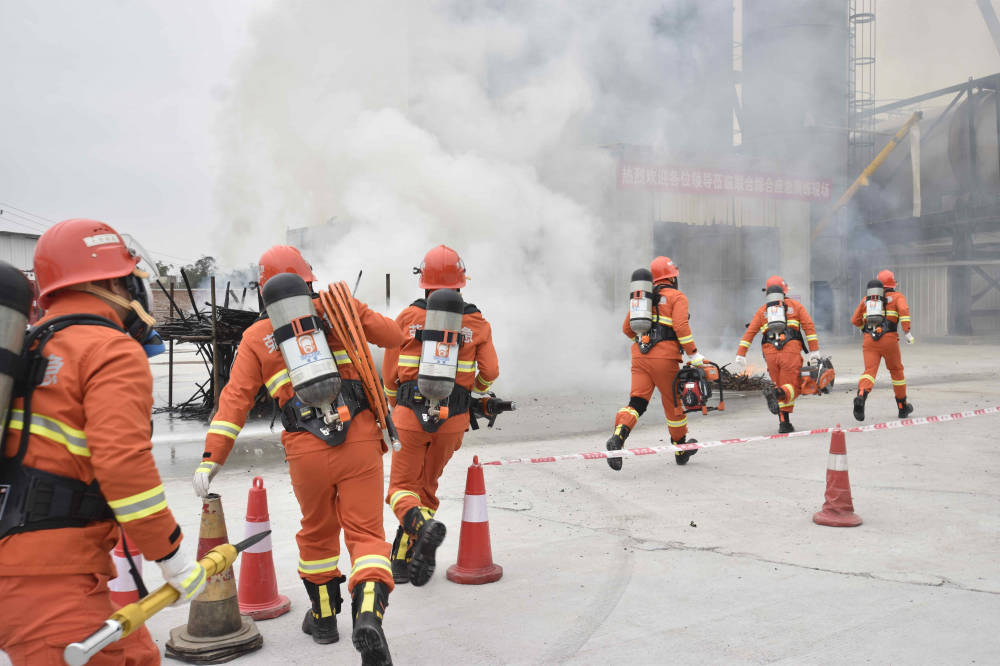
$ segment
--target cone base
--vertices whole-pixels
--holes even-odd
[[[456,564],[449,567],[446,573],[446,578],[451,581],[460,584],[469,584],[474,585],[490,583],[499,580],[502,576],[503,570],[501,566],[496,564],[482,568],[472,569],[467,569]]]
[[[852,512],[839,512],[828,509],[824,509],[813,515],[813,520],[816,524],[835,527],[852,527],[861,525],[863,521],[861,517]]]
[[[231,633],[214,637],[193,636],[188,633],[186,624],[170,630],[170,638],[166,645],[165,656],[190,663],[205,664],[212,664],[228,662],[244,654],[260,649],[263,644],[263,639],[252,619],[243,616],[241,629]]]
[[[256,621],[272,619],[290,611],[290,601],[287,596],[278,594],[276,598],[270,601],[257,604],[239,602],[239,608],[240,614],[251,618]]]

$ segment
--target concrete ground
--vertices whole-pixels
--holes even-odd
[[[467,466],[476,454],[483,460],[603,450],[615,411],[625,402],[628,386],[589,396],[518,396],[520,411],[503,415],[495,430],[470,433],[441,480],[440,518],[450,534],[438,552],[439,570],[426,587],[399,586],[391,596],[384,624],[396,664],[845,664],[1000,664],[1000,454],[997,443],[1000,415],[846,437],[854,507],[865,523],[857,528],[822,528],[810,520],[823,502],[829,437],[817,436],[719,447],[700,451],[686,467],[675,466],[672,454],[626,459],[622,472],[612,472],[604,460],[485,467],[493,558],[505,570],[499,583],[462,587],[444,579],[444,569],[456,561]],[[293,599],[291,614],[259,623],[264,649],[239,660],[246,664],[360,663],[349,639],[350,617],[340,618],[341,643],[317,646],[298,629],[308,601],[296,575],[298,511],[275,434],[255,423],[239,439],[236,452],[212,486],[224,499],[231,540],[242,538],[247,491],[255,474],[264,477],[268,493],[279,590]],[[910,396],[918,417],[1000,405],[996,368],[1000,345],[943,346],[919,344],[903,348]],[[200,506],[189,481],[202,450],[203,425],[175,421],[172,432],[160,422],[155,450],[173,510],[189,538],[197,536]],[[800,429],[852,423],[850,396],[862,370],[859,344],[830,346],[839,375],[834,394],[801,398],[792,421]],[[691,435],[703,440],[772,433],[777,426],[759,394],[727,397],[727,411],[690,417]],[[636,447],[665,443],[666,426],[655,400],[626,445]],[[869,402],[868,424],[896,418],[890,385],[884,368]],[[148,624],[161,648],[170,628],[186,622],[186,609],[166,609]],[[157,567],[146,564],[147,584],[160,583]],[[386,534],[395,533],[394,517],[385,510]]]

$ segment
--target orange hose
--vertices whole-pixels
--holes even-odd
[[[361,321],[353,300],[345,283],[339,282],[330,285],[327,291],[319,291],[320,303],[334,332],[344,344],[346,353],[360,376],[370,408],[393,448],[397,450],[395,430],[391,423],[388,406],[374,360],[371,354]]]

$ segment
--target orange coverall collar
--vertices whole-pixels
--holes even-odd
[[[110,305],[98,297],[90,293],[70,290],[63,290],[51,296],[51,307],[46,311],[42,322],[53,317],[68,314],[94,314],[108,319],[122,328],[123,324],[118,315]]]

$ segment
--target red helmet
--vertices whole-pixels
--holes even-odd
[[[891,289],[895,289],[897,285],[893,272],[887,269],[878,272],[877,279],[883,283],[884,288]]]
[[[440,245],[428,251],[417,271],[420,275],[419,286],[424,289],[437,289],[441,288],[458,289],[466,285],[466,269],[464,263],[456,251],[444,245]]]
[[[781,276],[773,275],[767,279],[764,290],[765,292],[771,287],[776,286],[780,286],[784,294],[787,295],[788,291],[788,285]]]
[[[315,282],[316,278],[313,273],[309,264],[302,256],[299,250],[293,246],[283,245],[275,245],[261,255],[259,262],[259,283],[262,287],[271,277],[280,273],[293,273],[299,275],[307,283]]]
[[[677,267],[669,257],[661,256],[657,256],[651,263],[650,268],[653,278],[654,283],[670,278],[676,278],[679,274]]]
[[[33,263],[39,292],[39,302],[42,307],[49,308],[51,294],[59,289],[87,282],[121,277],[131,274],[140,260],[139,256],[131,253],[120,235],[106,223],[87,219],[71,219],[57,223],[43,233],[36,244]]]

